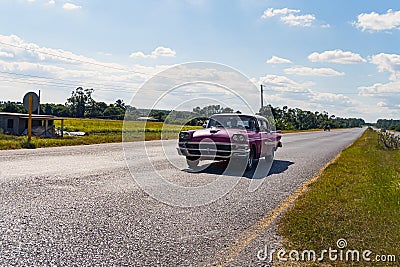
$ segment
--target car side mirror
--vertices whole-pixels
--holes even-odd
[[[256,126],[255,129],[256,132],[260,132],[260,127],[258,126]]]

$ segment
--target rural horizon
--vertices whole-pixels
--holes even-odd
[[[194,114],[200,117],[206,117],[216,113],[229,113],[240,112],[242,111],[232,109],[228,106],[223,106],[219,105],[217,109],[214,108],[206,112],[204,110],[218,105],[212,105],[202,106],[203,111],[199,112],[201,107],[196,106],[191,109],[173,110],[155,109],[128,105],[123,99],[118,99],[112,103],[99,102],[92,98],[94,91],[93,89],[84,89],[81,87],[77,87],[79,88],[72,92],[72,96],[66,100],[63,104],[49,103],[41,103],[40,108],[40,113],[46,115],[52,115],[60,117],[83,118],[93,118],[114,119],[123,120],[126,114],[133,115],[133,113],[128,111],[133,108],[138,111],[134,113],[134,118],[141,116],[148,116],[153,117],[162,122],[168,114],[175,112],[184,112],[181,114]],[[83,111],[82,115],[74,114],[74,107],[68,104],[72,97],[77,96],[78,89],[82,89],[82,92],[86,91],[90,91],[87,100],[86,107],[89,111],[89,113]],[[0,111],[9,112],[14,112],[27,113],[28,111],[22,107],[22,102],[15,102],[0,100]],[[378,127],[386,128],[390,125],[389,121],[393,121],[393,130],[396,129],[400,130],[400,126],[397,127],[399,119],[393,118],[378,118],[378,120],[374,122],[367,122],[361,118],[357,118],[362,121],[362,125],[375,125]],[[290,110],[318,114],[327,114],[327,118],[338,117],[334,114],[330,114],[325,111],[304,111],[298,108],[283,106],[282,108]],[[279,111],[281,107],[272,107],[268,102],[265,106],[271,109]],[[70,112],[55,111],[53,107],[64,108]],[[94,106],[96,106],[100,113],[90,113]],[[175,121],[167,121],[167,123],[183,123],[183,121]],[[186,115],[188,121],[194,118]],[[260,114],[261,108],[255,113]],[[280,126],[279,129],[287,129],[287,128]],[[341,118],[345,120],[350,118]],[[321,124],[319,128],[324,127]],[[106,108],[110,109],[105,112]],[[291,129],[299,129],[297,128],[288,128]]]

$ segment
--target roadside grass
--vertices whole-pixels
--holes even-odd
[[[309,190],[297,200],[293,207],[288,210],[278,223],[278,232],[285,238],[285,247],[289,249],[322,251],[330,248],[337,249],[336,243],[338,239],[343,238],[347,240],[347,249],[368,250],[374,251],[370,257],[379,254],[397,255],[396,261],[400,261],[400,150],[391,151],[385,150],[377,144],[378,134],[371,129],[367,129],[363,135],[351,146],[342,152],[337,161],[326,168],[317,182],[311,185]],[[353,261],[339,263],[334,261],[333,265],[354,265]]]
[[[75,119],[71,118],[64,121],[64,131],[76,132],[80,131],[88,134],[84,136],[69,136],[50,138],[40,138],[32,137],[31,144],[28,144],[26,136],[16,136],[0,134],[0,150],[11,149],[29,148],[50,147],[60,146],[83,145],[105,143],[122,142],[122,132],[124,131],[125,137],[124,141],[135,141],[169,139],[176,139],[178,134],[181,130],[197,129],[202,127],[192,126],[185,126],[166,124],[159,122],[151,122],[127,121],[125,125],[123,121],[119,120],[87,119]],[[56,128],[61,128],[61,122],[57,121],[55,123]]]

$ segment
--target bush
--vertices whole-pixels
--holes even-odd
[[[35,149],[36,147],[36,145],[34,143],[30,142],[29,143],[27,139],[26,138],[23,142],[22,140],[21,146],[22,148],[31,149]]]

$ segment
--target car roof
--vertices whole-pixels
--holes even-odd
[[[216,116],[230,116],[234,115],[239,116],[243,116],[254,117],[260,119],[267,119],[264,117],[259,115],[251,114],[247,114],[231,113],[220,113],[218,114],[214,114],[210,116],[210,118]]]

